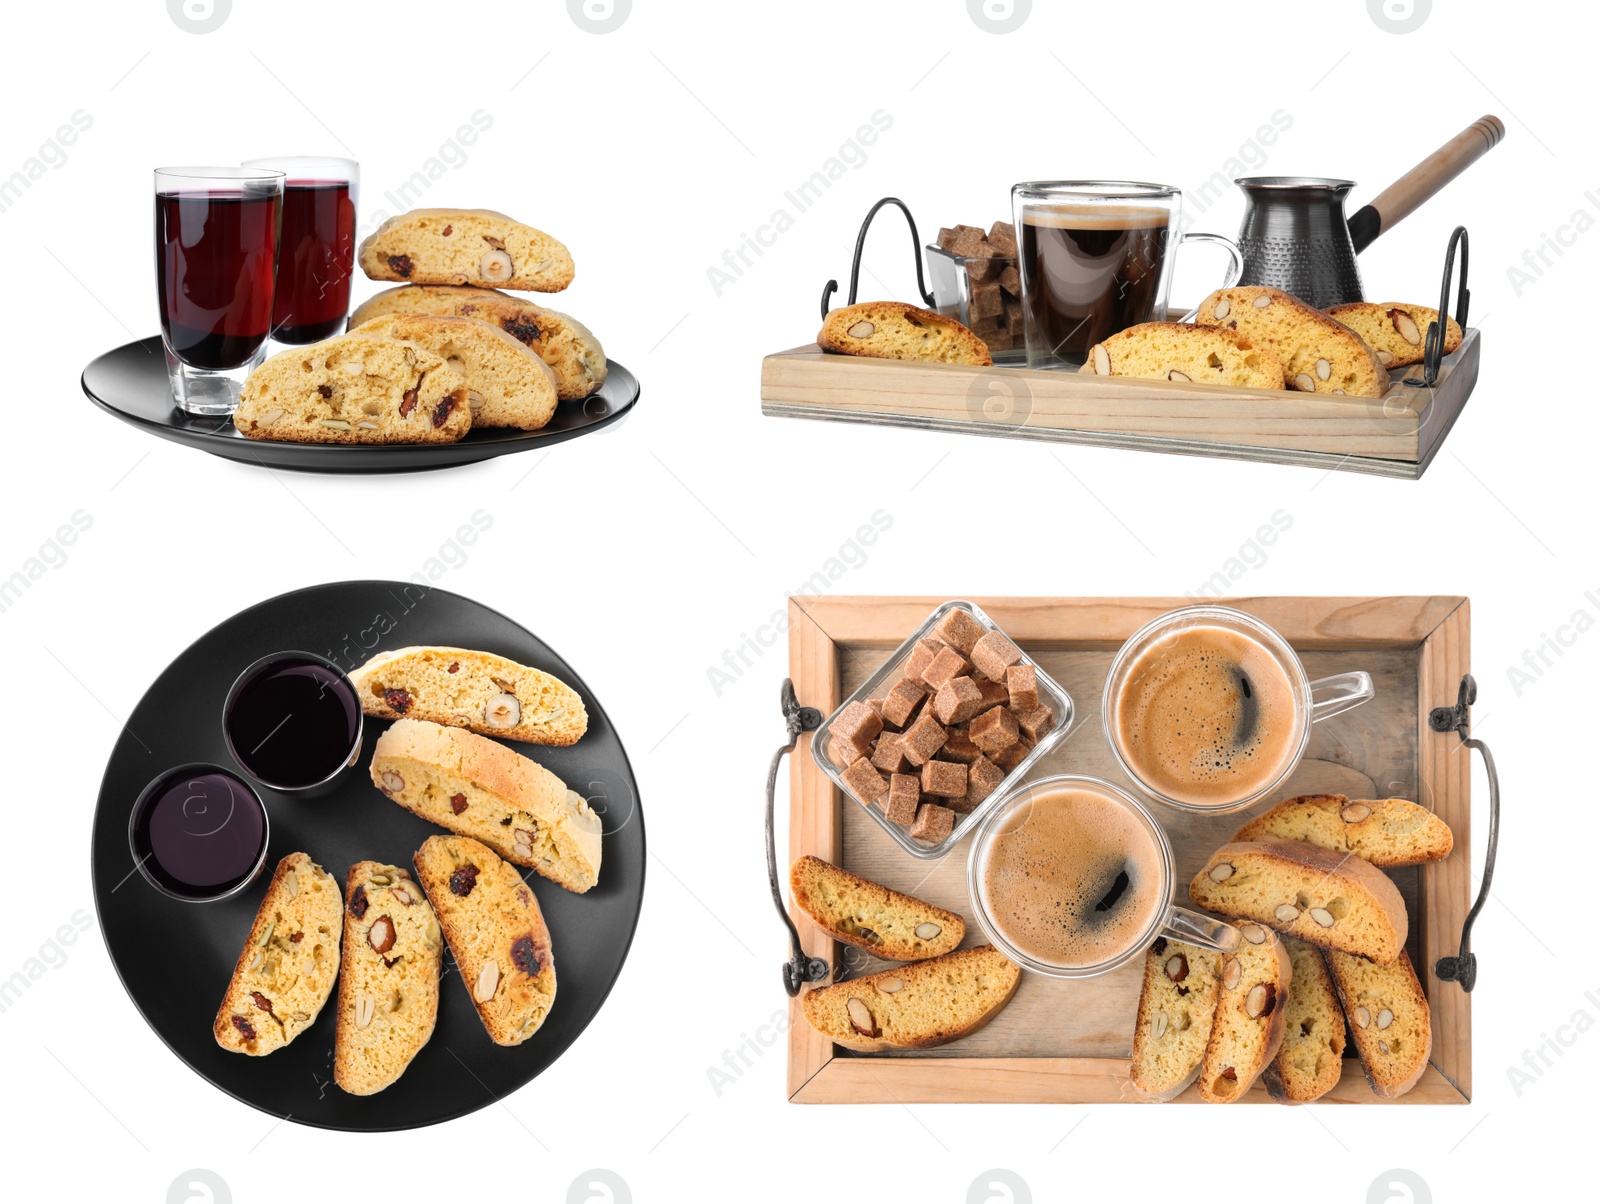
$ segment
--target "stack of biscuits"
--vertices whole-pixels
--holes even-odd
[[[1222,953],[1159,938],[1148,952],[1133,1041],[1130,1081],[1135,1096],[1149,1100],[1171,1100],[1193,1082],[1205,1102],[1237,1101],[1260,1077],[1273,1099],[1290,1104],[1316,1101],[1340,1083],[1347,1040],[1352,1041],[1374,1094],[1389,1100],[1411,1091],[1426,1070],[1431,1049],[1431,1016],[1427,997],[1405,949],[1409,924],[1404,899],[1384,870],[1448,858],[1454,843],[1449,827],[1423,807],[1404,799],[1352,800],[1342,795],[1314,795],[1289,799],[1248,823],[1197,872],[1188,889],[1192,903],[1234,921],[1242,939],[1236,949]]]
[[[277,354],[254,371],[243,385],[233,424],[247,438],[280,441],[366,444],[456,442],[477,426],[540,430],[552,419],[560,402],[585,398],[604,385],[607,357],[595,336],[577,320],[513,296],[500,288],[552,293],[568,287],[575,273],[568,248],[548,234],[492,210],[419,209],[389,219],[360,244],[359,264],[370,279],[400,283],[368,300],[350,317],[349,333]]]
[[[576,690],[547,673],[489,653],[450,647],[406,647],[378,654],[351,675],[368,716],[395,721],[378,737],[370,770],[373,783],[387,798],[451,833],[427,838],[406,867],[366,859],[349,868],[344,886],[302,851],[283,857],[264,895],[213,1026],[219,1046],[256,1057],[280,1050],[312,1026],[337,985],[333,1080],[350,1095],[373,1095],[394,1083],[434,1034],[446,946],[490,1040],[516,1047],[540,1029],[555,1002],[556,984],[551,935],[521,866],[576,894],[596,886],[601,864],[601,821],[585,800],[546,768],[490,737],[556,746],[573,744],[587,731],[587,710]]]
[[[793,903],[823,933],[886,962],[901,963],[888,969],[809,991],[801,1001],[803,1016],[816,1031],[839,1045],[861,1052],[934,1047],[968,1036],[990,1022],[1009,1003],[1020,981],[1021,969],[988,944],[960,949],[967,929],[961,916],[859,876],[814,856],[803,856],[792,865],[790,878]]]

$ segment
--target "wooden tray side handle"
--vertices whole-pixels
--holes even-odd
[[[1351,219],[1352,238],[1358,253],[1381,234],[1388,231],[1501,141],[1505,133],[1503,122],[1496,116],[1486,115],[1465,129],[1388,187]]]

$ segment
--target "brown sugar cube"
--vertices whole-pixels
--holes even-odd
[[[919,641],[907,658],[901,670],[903,676],[915,680],[920,680],[924,672],[937,654],[945,646],[943,641],[930,637],[925,637]]]
[[[1004,635],[996,630],[984,634],[976,643],[968,654],[977,668],[989,678],[997,682],[1005,681],[1008,667],[1021,662],[1022,652]]]
[[[933,700],[932,706],[935,717],[946,726],[964,722],[978,713],[983,697],[982,689],[968,676],[961,676],[952,679],[939,689]]]
[[[987,332],[979,337],[991,351],[1011,350],[1015,344],[1014,336],[1008,331],[1002,329],[995,331]]]
[[[951,251],[959,234],[958,230],[953,228],[940,228],[935,244],[945,251]]]
[[[841,779],[858,800],[864,803],[871,804],[888,791],[888,782],[866,758],[860,758],[841,773]]]
[[[946,647],[939,652],[923,674],[923,681],[935,691],[956,677],[968,675],[971,667],[965,658],[952,647]]]
[[[1054,712],[1048,705],[1042,705],[1034,709],[1024,712],[1020,712],[1015,715],[1018,726],[1032,739],[1036,741],[1054,728],[1055,719]]]
[[[943,798],[958,798],[967,794],[967,767],[958,763],[936,760],[930,760],[921,767],[920,787],[923,793]]]
[[[828,754],[833,763],[841,769],[847,767],[860,757],[862,753],[847,742],[841,739],[836,734],[830,737],[828,748]]]
[[[973,283],[969,289],[968,306],[969,317],[978,319],[996,317],[1003,314],[1003,305],[998,280],[982,283]]]
[[[874,767],[884,772],[894,774],[903,772],[907,768],[907,764],[899,734],[885,732],[880,736],[875,745],[870,760]]]
[[[1035,741],[1024,735],[1015,743],[994,757],[995,764],[1003,771],[1008,774],[1017,768],[1035,746]]]
[[[1018,712],[1029,712],[1039,708],[1039,696],[1036,670],[1034,666],[1027,664],[1019,664],[1008,667],[1006,675],[1006,690],[1009,696],[1009,705]]]
[[[971,741],[987,754],[994,756],[1017,742],[1019,731],[1018,721],[1007,708],[997,707],[982,713],[969,724],[969,734]]]
[[[1024,335],[1024,323],[1023,312],[1019,302],[1006,308],[1005,317],[1007,328],[1014,337]]]
[[[930,843],[938,843],[950,835],[954,826],[955,812],[947,807],[932,803],[924,803],[919,806],[909,830],[909,835],[916,839]]]
[[[981,756],[967,767],[967,800],[974,806],[992,794],[1005,778],[1006,772],[986,757]]]
[[[981,337],[997,334],[1005,330],[1003,314],[979,319],[975,318],[969,321],[968,329]]]
[[[1014,257],[1018,255],[1018,247],[1014,227],[1010,222],[996,221],[991,227],[987,234],[988,242],[1005,256]]]
[[[972,743],[964,726],[959,726],[950,730],[945,743],[939,751],[939,758],[968,764],[983,755],[982,750]]]
[[[956,226],[957,235],[948,249],[952,254],[965,258],[988,257],[999,253],[988,242],[985,232],[979,228],[967,226]]]
[[[987,631],[966,609],[956,607],[949,611],[934,628],[937,637],[964,655],[969,655],[977,642]]]
[[[977,713],[981,713],[997,705],[1003,705],[1009,702],[1010,694],[1007,686],[1001,683],[984,678],[978,683],[982,694],[982,701]]]
[[[959,798],[952,798],[940,800],[944,806],[946,806],[958,815],[964,815],[972,811],[976,805],[977,801],[972,799],[968,796],[963,796]]]
[[[1020,296],[1020,273],[1014,262],[1004,267],[997,278],[997,282],[1002,290],[1012,297]]]
[[[870,751],[873,740],[883,731],[883,719],[871,706],[861,702],[852,702],[843,709],[830,728],[831,734],[856,749],[859,755],[866,756]]]
[[[901,736],[901,748],[907,760],[915,767],[919,767],[931,759],[946,742],[947,732],[931,714],[924,712]]]
[[[974,290],[979,287],[990,287],[997,283],[998,277],[1003,270],[1006,260],[998,256],[998,252],[985,243],[977,255],[966,258],[965,265],[969,280],[969,298]]]
[[[903,826],[909,825],[915,817],[920,801],[920,789],[918,776],[896,773],[891,776],[887,793],[884,797],[884,815],[890,822]]]
[[[901,728],[907,723],[916,707],[928,691],[923,683],[909,677],[901,679],[888,693],[883,702],[882,718],[889,724]]]

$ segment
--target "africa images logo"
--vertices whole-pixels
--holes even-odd
[[[631,11],[631,0],[567,0],[567,10],[572,21],[581,29],[589,33],[604,34],[613,32],[625,23]]]
[[[213,31],[225,23],[231,12],[231,0],[167,0],[167,8],[173,23],[186,32],[193,34],[205,34]]]
[[[1031,11],[1031,0],[967,0],[968,13],[974,23],[983,31],[994,34],[1005,34],[1015,31],[1025,23]]]
[[[1393,34],[1408,34],[1420,27],[1427,19],[1431,11],[1431,0],[1367,0],[1367,9],[1372,20],[1380,29]]]

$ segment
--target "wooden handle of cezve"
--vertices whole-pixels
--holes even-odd
[[[1355,251],[1359,253],[1381,234],[1391,229],[1420,205],[1439,191],[1467,167],[1500,142],[1506,131],[1499,117],[1486,115],[1465,129],[1392,184],[1350,219],[1349,226]]]

